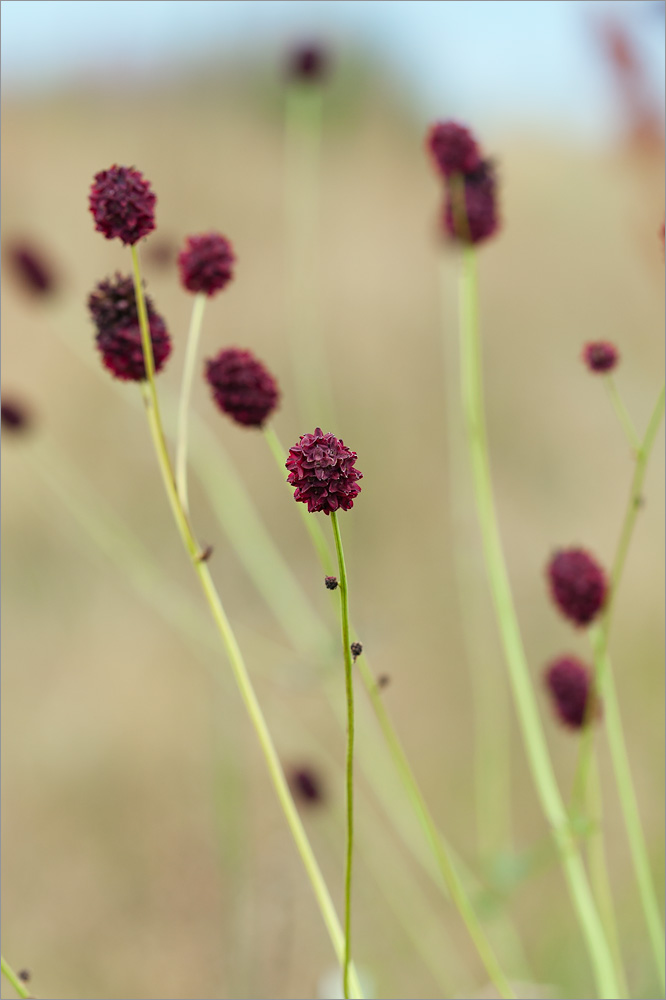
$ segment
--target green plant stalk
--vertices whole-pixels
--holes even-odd
[[[591,960],[598,989],[604,1000],[613,1000],[619,993],[610,950],[592,895],[577,845],[570,827],[565,807],[556,782],[532,686],[507,572],[495,509],[486,434],[482,382],[481,349],[478,327],[475,250],[470,245],[462,249],[462,265],[460,299],[461,384],[478,514],[483,540],[488,575],[514,699],[530,766],[543,810],[553,830],[566,879]]]
[[[194,373],[203,318],[207,297],[205,293],[200,292],[195,295],[188,334],[181,387],[178,416],[178,424],[176,450],[176,479],[178,495],[185,511],[189,510],[188,496],[187,461],[188,439],[188,420]]]
[[[340,529],[336,511],[330,513],[333,529],[338,563],[342,638],[345,668],[345,685],[347,712],[346,790],[346,823],[347,835],[345,877],[345,914],[344,918],[345,950],[343,969],[343,993],[346,1000],[350,997],[349,976],[351,957],[351,896],[354,834],[354,736],[355,726],[351,644],[349,618],[348,582]]]
[[[224,610],[207,565],[200,557],[201,551],[179,499],[162,428],[154,377],[154,365],[148,320],[136,247],[131,245],[134,280],[147,380],[141,383],[152,438],[164,484],[180,536],[198,577],[225,648],[241,695],[260,743],[277,796],[309,878],[324,921],[339,961],[343,962],[345,951],[344,936],[331,898],[294,802],[267,725],[256,696],[239,647]],[[362,994],[356,971],[352,967],[350,975],[354,997],[361,998]]]
[[[603,839],[603,813],[601,784],[597,759],[594,754],[591,780],[588,785],[588,814],[594,826],[587,842],[587,856],[591,883],[599,911],[612,952],[619,989],[618,1000],[627,1000],[629,993],[624,968],[612,893]]]
[[[367,664],[365,654],[355,661],[400,779],[407,794],[434,857],[446,891],[458,909],[488,974],[503,997],[514,997],[513,993],[481,926],[451,858],[451,851],[440,833],[426,804],[408,760],[385,707],[374,678]],[[332,565],[328,556],[328,547],[318,522],[313,525],[306,521],[307,527],[326,574],[331,575]],[[269,445],[279,467],[283,469],[286,454],[273,430],[270,431]],[[304,510],[305,518],[309,513]]]
[[[13,970],[4,957],[0,957],[1,972],[12,986],[22,1000],[29,1000],[31,995],[24,984]]]
[[[641,443],[632,420],[620,395],[612,375],[606,374],[604,379],[611,402],[626,437],[634,454],[638,454],[641,446]]]
[[[468,456],[465,444],[465,433],[458,403],[458,363],[455,338],[446,335],[442,338],[446,383],[445,388],[451,534],[450,544],[464,657],[471,677],[474,709],[474,779],[478,851],[481,858],[487,859],[511,845],[511,729],[510,706],[505,680],[497,662],[496,645],[491,652],[479,626],[487,610],[479,591],[482,556],[474,515]],[[439,279],[443,329],[447,333],[448,293],[448,268],[442,254]]]
[[[287,320],[293,371],[300,418],[308,425],[327,423],[334,424],[333,395],[330,383],[329,369],[320,332],[314,268],[317,257],[317,222],[319,198],[320,156],[323,131],[323,90],[319,84],[294,82],[287,87],[285,113],[285,208],[287,271],[286,279],[287,299]]]

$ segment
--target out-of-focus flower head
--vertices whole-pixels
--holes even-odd
[[[214,358],[207,361],[205,367],[205,377],[212,390],[215,401],[221,410],[230,416],[241,425],[260,428],[276,408],[279,398],[279,393],[276,381],[261,362],[250,351],[234,348],[229,348],[222,351]]]
[[[218,233],[212,232],[207,234],[191,236],[187,238],[185,246],[178,258],[181,281],[186,290],[195,293],[204,293],[210,297],[225,287],[232,280],[235,257],[230,241]]]
[[[557,551],[548,564],[547,574],[553,599],[563,614],[576,625],[584,626],[592,622],[603,608],[608,592],[608,585],[605,572],[589,553],[580,547]]]

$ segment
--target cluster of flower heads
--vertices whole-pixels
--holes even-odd
[[[357,482],[362,478],[362,474],[355,466],[357,454],[344,445],[343,441],[330,433],[324,434],[320,428],[316,428],[314,433],[301,436],[298,442],[290,448],[286,466],[289,473],[287,482],[295,488],[294,497],[296,501],[306,503],[309,512],[324,512],[327,516],[339,510],[350,510],[361,489]]]
[[[427,134],[427,146],[437,173],[444,179],[445,197],[441,220],[444,231],[452,238],[465,243],[478,244],[492,236],[499,227],[495,170],[492,161],[482,156],[477,141],[468,129],[452,120],[434,124]]]
[[[229,348],[223,350],[214,358],[207,361],[205,365],[205,377],[211,388],[216,402],[220,409],[241,425],[261,428],[277,406],[279,395],[276,381],[260,361],[248,350]]]
[[[114,278],[101,281],[89,296],[88,307],[96,329],[96,343],[105,366],[115,377],[122,380],[143,381],[146,377],[141,335],[134,285],[132,277],[116,274]],[[156,312],[149,296],[145,297],[156,373],[162,369],[171,352],[171,341],[162,317]]]
[[[604,570],[586,550],[579,548],[556,551],[547,566],[547,577],[552,598],[563,615],[579,628],[589,625],[603,610],[608,596],[608,582]],[[588,705],[592,692],[591,674],[587,666],[575,657],[565,655],[548,666],[545,676],[546,686],[551,695],[556,713],[562,722],[572,728],[580,728],[587,724],[598,711],[591,712]]]

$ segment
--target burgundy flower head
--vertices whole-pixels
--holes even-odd
[[[465,205],[459,204],[461,189],[459,185],[448,183],[447,188],[443,221],[445,230],[451,237],[466,243],[476,244],[484,241],[494,234],[499,227],[495,171],[491,160],[484,160],[472,171],[463,175]]]
[[[583,351],[583,359],[589,370],[596,373],[605,373],[614,369],[619,361],[619,353],[616,347],[610,342],[598,341],[600,342],[591,342],[586,344]]]
[[[581,729],[589,718],[588,707],[591,686],[589,669],[579,660],[572,656],[566,656],[558,659],[550,664],[545,673],[545,683],[552,697],[555,711],[562,722],[570,728]]]
[[[447,178],[456,173],[468,174],[478,169],[482,163],[479,147],[471,132],[463,126],[453,121],[435,123],[430,129],[427,135],[426,143],[438,172]]]
[[[224,288],[232,278],[235,258],[230,242],[218,233],[212,233],[188,237],[184,248],[181,252],[178,259],[181,281],[186,290],[195,293],[202,292],[209,296]]]
[[[559,551],[553,556],[548,566],[547,571],[552,597],[564,615],[580,627],[590,623],[602,609],[607,596],[608,586],[605,572],[589,553],[582,549],[573,548]]]
[[[126,245],[133,245],[149,233],[155,229],[154,209],[156,198],[149,184],[140,172],[128,167],[113,165],[112,167],[96,174],[89,194],[89,207],[95,221],[96,230],[103,233],[107,239],[119,238]]]
[[[308,804],[313,804],[321,801],[323,797],[322,785],[319,777],[315,771],[309,767],[300,767],[293,770],[291,776],[291,784],[296,796],[304,802]]]
[[[11,399],[7,400],[3,399],[0,404],[2,430],[11,433],[24,432],[30,425],[31,421],[30,416],[25,406],[15,399]]]
[[[114,279],[100,282],[88,298],[88,307],[97,330],[96,342],[104,364],[120,380],[143,381],[146,377],[138,313],[133,282],[132,278],[116,274]],[[145,295],[156,373],[163,367],[171,351],[171,342],[164,321],[156,312],[149,297]]]
[[[327,515],[340,509],[347,510],[353,508],[353,502],[361,490],[357,483],[363,474],[354,467],[358,455],[345,446],[343,441],[330,433],[325,434],[318,427],[313,434],[303,435],[297,444],[290,448],[286,466],[289,472],[288,481],[295,489],[294,497],[296,501],[307,503],[309,512],[323,511]]]
[[[206,361],[205,376],[212,389],[215,400],[218,406],[238,423],[249,427],[261,427],[277,406],[279,395],[276,381],[263,365],[250,351],[233,348],[222,350],[214,359]]]
[[[294,49],[289,56],[288,69],[288,76],[292,79],[307,82],[318,82],[325,77],[328,66],[328,57],[325,49],[320,45],[312,43],[306,45],[302,45]]]
[[[57,283],[53,270],[42,254],[33,246],[23,243],[16,243],[5,247],[5,257],[18,280],[20,281],[26,291],[37,297],[47,296],[54,291]]]

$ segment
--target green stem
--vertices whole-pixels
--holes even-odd
[[[349,618],[348,585],[345,561],[339,524],[336,511],[330,514],[333,528],[338,563],[342,638],[345,667],[345,680],[347,711],[346,795],[347,809],[347,838],[345,880],[345,950],[343,970],[343,991],[345,1000],[349,999],[349,974],[351,958],[351,896],[354,826],[354,795],[353,772],[354,734],[354,705],[351,646]]]
[[[154,377],[154,367],[146,307],[141,282],[138,255],[133,244],[132,253],[135,287],[147,378],[142,386],[152,439],[166,490],[181,539],[189,555],[221,637],[237,684],[263,752],[276,793],[315,894],[324,921],[339,961],[343,961],[345,953],[345,940],[326,884],[313,852],[294,802],[267,725],[256,696],[239,647],[224,610],[207,565],[200,557],[201,551],[179,498],[163,433]],[[354,997],[363,997],[356,972],[351,969]]]
[[[620,395],[612,375],[607,374],[604,379],[610,399],[624,433],[634,453],[638,453],[641,443],[630,416]]]
[[[187,449],[188,445],[188,418],[194,373],[203,318],[207,297],[204,292],[195,294],[188,335],[181,387],[178,418],[178,425],[176,451],[176,479],[178,492],[183,508],[188,511]]]
[[[1,972],[9,982],[22,1000],[29,1000],[31,995],[24,984],[13,970],[4,957],[0,957]]]
[[[553,830],[567,882],[590,956],[598,988],[603,998],[616,998],[618,992],[612,957],[591,892],[579,851],[571,830],[564,804],[557,785],[539,715],[512,595],[494,504],[483,400],[481,350],[478,328],[475,251],[471,246],[465,246],[462,258],[460,334],[461,340],[461,382],[478,514],[483,540],[487,570],[514,699],[530,766],[543,810]]]

